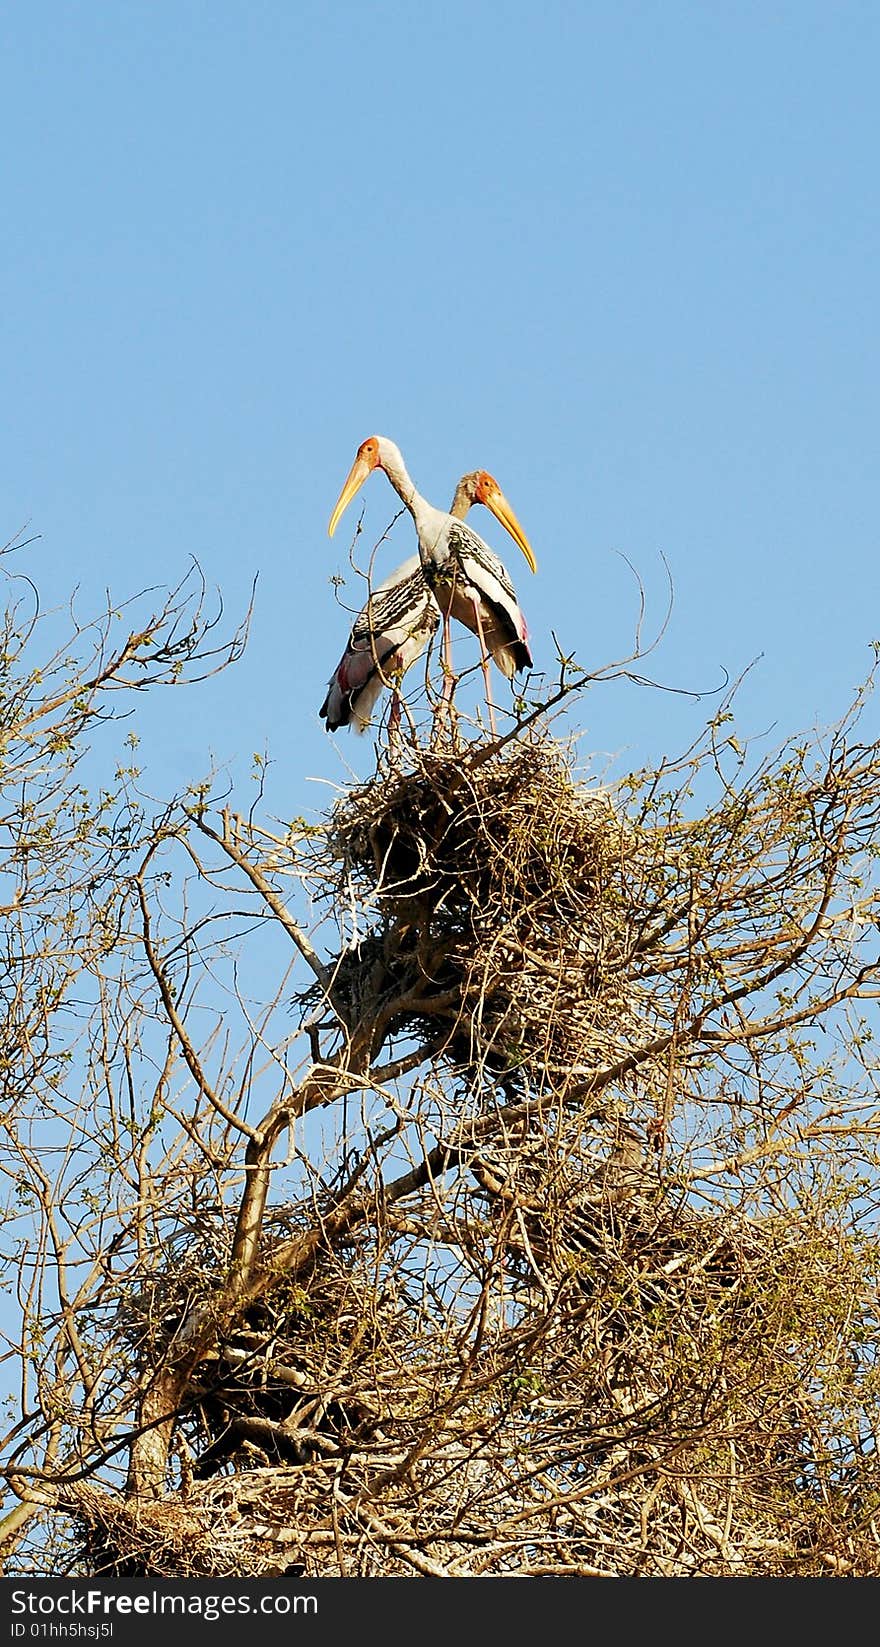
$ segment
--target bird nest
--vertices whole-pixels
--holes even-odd
[[[391,1030],[442,1039],[446,1059],[512,1089],[563,1096],[566,1089],[626,1053],[637,1027],[637,1010],[623,983],[636,918],[626,888],[634,844],[607,791],[576,781],[569,752],[546,734],[535,733],[497,749],[475,746],[459,756],[420,752],[411,768],[348,791],[332,814],[326,849],[336,868],[334,894],[341,926],[352,907],[370,912],[372,929],[349,943],[335,962],[332,1003],[350,1029],[398,999]]]

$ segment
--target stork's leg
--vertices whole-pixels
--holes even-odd
[[[400,737],[401,717],[402,683],[405,666],[399,654],[389,659],[386,666],[387,672],[383,671],[383,679],[390,692],[390,702],[387,725],[388,744],[389,752],[393,755],[397,748]]]
[[[398,677],[393,684],[388,726],[389,730],[389,738],[393,741],[399,733],[401,717],[400,682]]]
[[[443,677],[443,699],[447,701],[451,699],[454,681],[451,657],[451,622],[450,613],[446,611],[443,618],[443,631],[441,665]]]
[[[443,686],[440,700],[435,709],[432,745],[438,746],[445,730],[448,716],[451,736],[455,737],[455,713],[453,705],[453,696],[456,680],[452,667],[451,638],[451,618],[448,611],[443,613],[443,624],[441,640],[441,670],[443,678]]]
[[[493,738],[497,736],[497,732],[491,688],[488,650],[486,646],[481,617],[479,600],[476,595],[471,595],[471,601],[474,613],[476,628],[479,640],[481,656],[481,666],[484,678],[486,702],[488,707],[490,727]]]

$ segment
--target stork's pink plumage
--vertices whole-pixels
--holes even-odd
[[[385,437],[375,436],[362,443],[331,516],[328,529],[331,537],[343,511],[372,471],[381,467],[414,519],[417,533],[421,568],[428,589],[443,615],[447,690],[452,682],[449,667],[449,622],[453,616],[478,635],[491,730],[496,731],[488,663],[490,654],[508,679],[518,670],[532,665],[527,627],[509,576],[503,564],[483,540],[451,512],[439,511],[422,497],[408,474],[399,447]],[[483,503],[493,512],[520,547],[532,571],[536,569],[533,552],[517,518],[495,482],[484,470],[464,479],[473,483],[474,501]],[[400,568],[382,588],[386,593],[397,586],[397,580],[406,568]],[[416,644],[413,656],[418,656],[428,637],[426,633]]]

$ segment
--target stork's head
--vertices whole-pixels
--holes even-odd
[[[328,525],[328,532],[331,537],[344,510],[371,473],[378,468],[405,473],[401,453],[395,443],[382,436],[371,436],[360,445],[354,462],[341,491]]]
[[[489,509],[504,527],[520,548],[532,572],[536,572],[536,561],[528,540],[515,514],[496,481],[487,471],[479,470],[464,477],[460,485],[470,503],[481,504]]]

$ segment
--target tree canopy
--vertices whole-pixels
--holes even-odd
[[[0,662],[0,897],[4,919],[2,1101],[7,1370],[5,1571],[100,1575],[861,1575],[878,1573],[878,1104],[872,1033],[880,970],[877,941],[880,748],[860,731],[873,670],[831,729],[759,749],[738,736],[731,693],[680,756],[599,784],[554,716],[598,679],[561,658],[558,681],[542,694],[527,686],[500,738],[417,699],[396,738],[379,731],[374,776],[346,786],[318,821],[286,816],[267,767],[244,803],[209,776],[157,806],[141,794],[136,763],[138,694],[186,688],[241,657],[248,620],[224,633],[196,568],[176,590],[109,608],[45,651],[46,619],[13,582]],[[638,667],[635,656],[598,673],[610,681]]]

